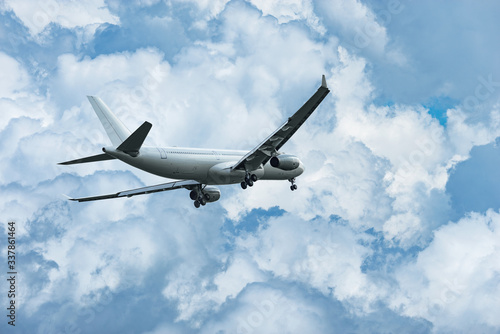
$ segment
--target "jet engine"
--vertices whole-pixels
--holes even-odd
[[[214,202],[220,199],[220,195],[221,195],[220,191],[217,187],[211,186],[206,186],[203,191],[204,195],[205,198],[207,202]]]
[[[270,163],[272,167],[278,168],[282,170],[287,170],[285,171],[293,170],[299,167],[300,163],[300,159],[293,155],[282,154],[282,155],[272,157],[270,160]]]

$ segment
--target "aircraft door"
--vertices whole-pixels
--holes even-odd
[[[165,149],[161,148],[157,148],[157,149],[159,152],[161,159],[167,159],[167,155]]]

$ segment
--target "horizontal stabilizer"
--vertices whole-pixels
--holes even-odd
[[[152,124],[146,121],[136,130],[117,147],[117,149],[126,153],[132,156],[137,156],[142,145],[152,126]]]
[[[109,160],[115,159],[117,159],[105,153],[101,154],[87,157],[69,161],[58,163],[60,165],[68,165],[84,163]]]

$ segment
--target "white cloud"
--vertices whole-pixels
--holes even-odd
[[[407,60],[404,66],[396,66],[383,60],[370,57],[373,62],[374,82],[385,100],[412,103],[435,104],[431,101],[437,101],[435,106],[438,112],[446,113],[446,109],[465,104],[470,107],[466,111],[483,122],[488,123],[489,108],[499,101],[500,93],[498,82],[500,78],[500,69],[493,65],[500,50],[499,44],[495,42],[497,21],[493,13],[498,11],[498,2],[485,2],[480,5],[471,2],[445,3],[438,5],[433,0],[411,1],[397,0],[383,2],[369,1],[370,5],[377,16],[378,21],[384,24],[389,40],[388,49],[398,48]],[[389,8],[394,5],[401,9],[392,14]],[[491,78],[495,85],[482,85]],[[482,115],[477,115],[483,106],[487,108]],[[438,101],[444,101],[444,106]]]
[[[214,1],[204,0],[199,1],[189,0],[181,0],[187,2],[192,2],[197,5],[199,9],[203,12],[204,11],[208,11],[210,15],[211,19],[212,18],[220,14],[225,7],[229,0],[218,0]]]
[[[285,148],[289,152],[297,153],[306,165],[306,172],[298,180],[300,191],[292,193],[283,192],[286,186],[276,183],[262,185],[258,183],[251,190],[223,199],[222,203],[233,220],[250,208],[257,207],[267,208],[277,205],[306,219],[310,219],[318,215],[325,217],[335,214],[349,220],[350,224],[360,229],[373,227],[378,231],[385,230],[388,238],[410,247],[415,244],[427,240],[433,227],[442,223],[442,209],[433,205],[429,198],[441,201],[441,207],[448,206],[446,196],[439,197],[432,191],[443,194],[448,177],[448,169],[458,161],[447,141],[445,129],[421,107],[398,105],[391,107],[373,106],[373,88],[366,67],[366,60],[352,55],[341,46],[338,50],[340,64],[332,68],[333,74],[327,79],[332,92],[317,111]],[[331,121],[332,110],[335,110],[334,126],[326,128],[324,120]],[[396,220],[398,228],[394,229]]]
[[[487,119],[483,122],[474,122],[474,115],[470,115],[462,108],[449,109],[447,112],[448,120],[448,124],[447,129],[454,151],[465,158],[469,153],[473,146],[478,146],[487,144],[493,142],[500,134],[500,104],[496,104],[489,110]]]
[[[228,212],[229,218],[237,220],[246,211],[256,207],[267,209],[277,206],[307,220],[319,216],[326,218],[333,214],[337,215],[349,221],[352,226],[361,230],[372,227],[379,229],[392,210],[391,205],[392,199],[385,193],[384,182],[384,174],[388,166],[387,161],[376,157],[360,142],[343,142],[342,138],[330,133],[320,133],[313,131],[304,131],[300,143],[301,149],[296,151],[306,166],[306,172],[297,181],[299,189],[293,193],[289,189],[289,183],[275,181],[273,182],[258,181],[253,188],[223,198],[221,203]],[[295,153],[296,149],[289,151]]]
[[[112,15],[106,7],[103,0],[97,0],[87,1],[84,3],[72,0],[57,0],[43,1],[23,0],[19,1],[6,1],[6,8],[13,10],[30,32],[33,37],[40,34],[50,23],[55,23],[65,28],[72,28],[83,27],[92,31],[96,29],[98,24],[105,23],[118,24],[119,20],[116,16]]]
[[[41,182],[35,186],[22,187],[15,184],[7,185],[2,193],[2,216],[6,213],[14,213],[18,237],[26,237],[26,249],[19,255],[25,258],[25,262],[20,264],[20,271],[24,271],[27,277],[38,274],[46,277],[46,282],[42,281],[33,285],[28,285],[29,279],[20,281],[22,293],[22,303],[30,315],[38,311],[40,306],[48,302],[64,303],[69,300],[79,304],[85,296],[105,287],[114,290],[124,287],[126,280],[134,279],[137,268],[146,269],[154,258],[147,241],[152,234],[145,232],[144,228],[132,223],[124,223],[125,218],[130,219],[132,213],[141,214],[142,200],[131,203],[118,202],[76,207],[75,203],[64,200],[61,195],[62,191],[66,191],[80,187],[86,192],[101,191],[100,186],[105,186],[110,177],[102,174],[97,177],[89,179],[79,179],[74,176],[63,175],[49,182]],[[129,186],[138,186],[137,181],[131,175],[115,173],[113,179]],[[50,267],[37,268],[31,260],[31,252],[40,256],[42,263],[53,263]],[[124,268],[131,268],[132,272],[123,273]],[[68,285],[72,286],[70,290],[60,288]],[[115,248],[120,243],[123,247]],[[104,221],[115,222],[110,224]]]
[[[192,13],[194,21],[191,27],[201,30],[207,29],[207,25],[210,20],[218,16],[225,8],[225,7],[230,0],[174,0],[175,2],[186,3],[190,3],[196,6],[197,10]]]
[[[248,284],[258,282],[264,281],[266,275],[259,271],[251,259],[245,254],[235,254],[228,262],[226,270],[218,272],[211,278],[205,278],[200,281],[199,272],[193,270],[185,266],[176,275],[172,275],[169,282],[163,291],[163,295],[170,300],[177,301],[179,314],[177,320],[189,321],[198,318],[198,314],[210,311],[218,311],[221,305],[227,301],[236,297]],[[194,325],[199,328],[201,322],[195,320]]]
[[[93,59],[87,58],[80,59],[72,55],[63,55],[59,57],[57,76],[51,81],[52,98],[60,104],[69,106],[84,100],[84,94],[98,94],[108,104],[129,127],[137,126],[147,119],[155,125],[148,139],[159,145],[196,146],[227,148],[235,148],[217,133],[223,132],[240,148],[249,149],[274,130],[274,126],[262,129],[262,124],[279,124],[286,115],[281,115],[276,99],[285,90],[298,90],[306,82],[318,82],[323,69],[322,62],[335,55],[307,37],[302,31],[293,27],[281,29],[273,21],[263,20],[255,9],[234,4],[223,13],[224,24],[221,29],[224,37],[219,43],[201,41],[183,49],[174,67],[162,59],[162,54],[154,49],[140,49],[135,52],[100,56]],[[246,54],[234,53],[234,45],[241,43],[245,49],[255,49],[255,53]],[[301,63],[308,63],[311,70],[306,70]],[[289,68],[296,68],[294,75],[289,75]],[[193,128],[197,129],[197,136],[192,136]],[[256,137],[254,129],[261,129]],[[256,29],[245,29],[249,24]],[[288,57],[291,52],[295,57]],[[84,108],[90,109],[85,103]]]
[[[250,2],[262,11],[264,15],[273,15],[278,21],[281,24],[296,20],[305,20],[311,28],[323,34],[327,31],[321,23],[314,11],[314,6],[312,1],[308,0],[277,0],[273,1],[257,0],[251,0]]]
[[[286,333],[297,332],[308,332],[323,333],[328,331],[328,326],[325,320],[327,313],[323,309],[306,298],[297,294],[294,290],[285,292],[266,286],[252,285],[239,296],[237,303],[234,308],[227,310],[224,319],[211,319],[200,332],[203,333],[214,333],[218,332],[243,334],[252,333],[273,333],[282,332]]]
[[[27,221],[16,215],[19,235],[29,236],[30,240],[25,243],[26,249],[36,250],[44,262],[54,263],[51,268],[43,268],[42,273],[46,275],[46,282],[32,286],[22,284],[24,308],[33,317],[45,303],[68,303],[77,309],[98,307],[103,303],[109,303],[122,291],[149,284],[144,280],[158,265],[166,267],[161,272],[172,285],[177,276],[179,284],[184,285],[187,273],[193,272],[193,284],[198,284],[199,274],[213,263],[223,260],[218,250],[222,241],[219,231],[220,223],[215,223],[216,216],[209,217],[206,210],[204,218],[213,222],[208,224],[192,223],[193,215],[192,204],[188,197],[188,192],[175,194],[163,194],[152,198],[138,197],[131,201],[113,201],[90,203],[77,203],[54,199],[64,187],[70,191],[87,194],[107,192],[118,184],[125,188],[139,187],[139,181],[129,173],[101,173],[83,178],[72,176],[63,176],[61,181],[41,184],[30,195],[30,204],[38,204],[39,210],[26,206],[30,211]],[[214,283],[220,285],[220,292],[208,293],[209,301],[213,300],[220,304],[225,301],[226,296],[232,296],[241,290],[241,278],[249,275],[244,262],[238,260],[224,273],[214,277]],[[20,200],[27,197],[31,189],[20,189],[16,192],[10,186],[7,192],[3,192],[3,202],[12,206],[13,202],[9,197]],[[37,273],[37,269],[26,266],[22,268],[28,277]],[[170,195],[169,206],[164,205],[161,195]],[[236,281],[232,288],[225,284],[231,278]],[[204,311],[204,308],[195,308],[195,312]],[[155,295],[162,294],[160,286]],[[47,193],[53,198],[47,200]],[[250,275],[251,282],[256,280]],[[106,297],[100,294],[111,294]]]
[[[241,238],[237,241],[237,245],[248,252],[256,262],[261,270],[270,272],[276,277],[287,280],[302,282],[317,289],[326,295],[348,303],[357,311],[365,312],[370,310],[372,302],[378,299],[380,295],[385,293],[381,287],[376,287],[367,275],[361,272],[361,266],[364,260],[371,252],[359,243],[368,240],[368,236],[357,235],[349,228],[336,221],[329,222],[319,219],[310,222],[306,222],[291,215],[286,215],[282,217],[270,219],[267,226],[260,229],[257,234]]]
[[[157,85],[169,71],[169,64],[161,62],[162,54],[155,49],[140,49],[135,52],[126,52],[118,54],[104,55],[92,59],[88,57],[82,59],[71,54],[65,54],[58,57],[58,69],[57,74],[52,80],[51,88],[53,96],[60,104],[75,105],[75,101],[81,101],[86,100],[85,95],[94,95],[100,92],[111,92],[119,88],[127,90],[123,94],[124,103],[132,103],[142,99],[148,102],[147,97],[149,90],[155,89]]]
[[[360,1],[356,0],[347,0],[349,1],[340,0],[328,1],[322,0],[316,2],[317,12],[319,12],[324,19],[325,25],[329,28],[339,29],[344,38],[344,44],[352,46],[358,49],[366,49],[378,55],[382,55],[384,53],[389,40],[387,33],[386,27],[380,24],[374,12]],[[393,59],[397,60],[400,56],[396,57]]]
[[[422,231],[421,225],[422,223],[419,217],[414,214],[410,212],[400,214],[396,214],[392,216],[385,222],[383,227],[384,235],[386,239],[390,240],[394,239],[399,242],[403,245],[409,240],[413,239],[416,234],[420,234]]]
[[[424,108],[401,105],[391,107],[377,107],[372,104],[373,94],[373,87],[366,72],[366,60],[350,55],[344,48],[339,48],[340,59],[343,65],[336,68],[333,77],[332,91],[336,94],[336,105],[338,124],[336,129],[342,136],[352,137],[364,143],[377,155],[389,159],[395,169],[403,168],[408,163],[427,170],[431,170],[448,158],[443,147],[444,141],[443,134],[444,130],[437,120],[431,117]]]
[[[23,92],[27,87],[30,83],[30,79],[28,74],[26,70],[16,60],[4,53],[0,51],[0,63],[2,66],[2,76],[0,79],[0,97],[12,99],[23,95]]]
[[[23,64],[33,64],[31,59],[0,53],[6,71],[0,86],[2,117],[0,121],[0,176],[2,220],[15,218],[26,249],[23,287],[28,320],[35,323],[47,308],[57,308],[50,321],[59,325],[87,322],[79,313],[100,308],[105,298],[109,312],[132,312],[144,304],[152,331],[250,331],[262,333],[291,330],[329,332],[332,306],[341,316],[338,329],[364,330],[362,323],[390,313],[381,304],[388,303],[394,311],[390,325],[428,319],[438,330],[496,331],[500,326],[496,318],[498,287],[498,214],[492,211],[450,224],[446,186],[450,169],[476,145],[492,142],[499,132],[498,106],[488,111],[489,123],[477,122],[461,108],[449,109],[447,126],[440,125],[420,104],[379,105],[380,87],[372,71],[379,62],[370,54],[390,52],[392,36],[368,6],[358,1],[313,3],[308,1],[252,2],[259,10],[245,2],[218,1],[192,4],[187,15],[197,22],[183,22],[190,27],[207,28],[190,30],[178,54],[166,61],[164,54],[155,47],[91,55],[77,43],[78,54],[61,54],[40,44],[56,66],[49,75],[33,78]],[[222,187],[222,200],[195,211],[186,190],[96,203],[72,203],[60,200],[60,193],[85,196],[116,191],[161,181],[115,161],[69,167],[54,163],[98,153],[108,140],[84,95],[98,94],[132,130],[147,119],[154,124],[147,144],[251,149],[300,106],[318,86],[324,72],[332,93],[283,150],[299,155],[308,169],[298,180],[299,192],[289,192],[287,182],[261,182],[244,192],[237,185]],[[56,2],[67,14],[55,15],[50,21],[72,29],[90,29],[103,22],[118,23],[101,1],[85,6],[71,2]],[[354,55],[351,48],[338,48],[355,39],[359,29],[375,28],[366,59]],[[144,1],[135,15],[164,20],[161,3]],[[286,212],[279,218],[254,220],[251,215],[275,206]],[[25,24],[37,9],[19,2],[13,10]],[[30,27],[31,34],[51,34],[50,28]],[[49,323],[31,325],[35,329],[55,332]],[[312,30],[323,26],[327,29],[322,37]],[[244,232],[252,223],[258,225],[256,231]],[[303,19],[309,24],[285,24]],[[184,6],[172,0],[168,6]],[[99,320],[108,315],[94,313]]]
[[[490,210],[484,215],[474,213],[456,223],[444,226],[435,232],[434,239],[427,249],[421,252],[415,262],[399,268],[396,275],[401,289],[391,297],[391,306],[400,310],[406,315],[423,317],[431,321],[438,331],[469,332],[478,329],[483,332],[496,332],[500,324],[497,314],[500,307],[500,286],[497,278],[500,273],[500,266],[498,262],[500,246],[499,240],[500,226],[500,215],[496,212]]]

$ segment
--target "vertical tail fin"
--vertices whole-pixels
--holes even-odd
[[[106,105],[100,98],[93,96],[87,96],[94,110],[102,124],[106,132],[112,143],[115,147],[119,146],[132,134],[126,127]]]

